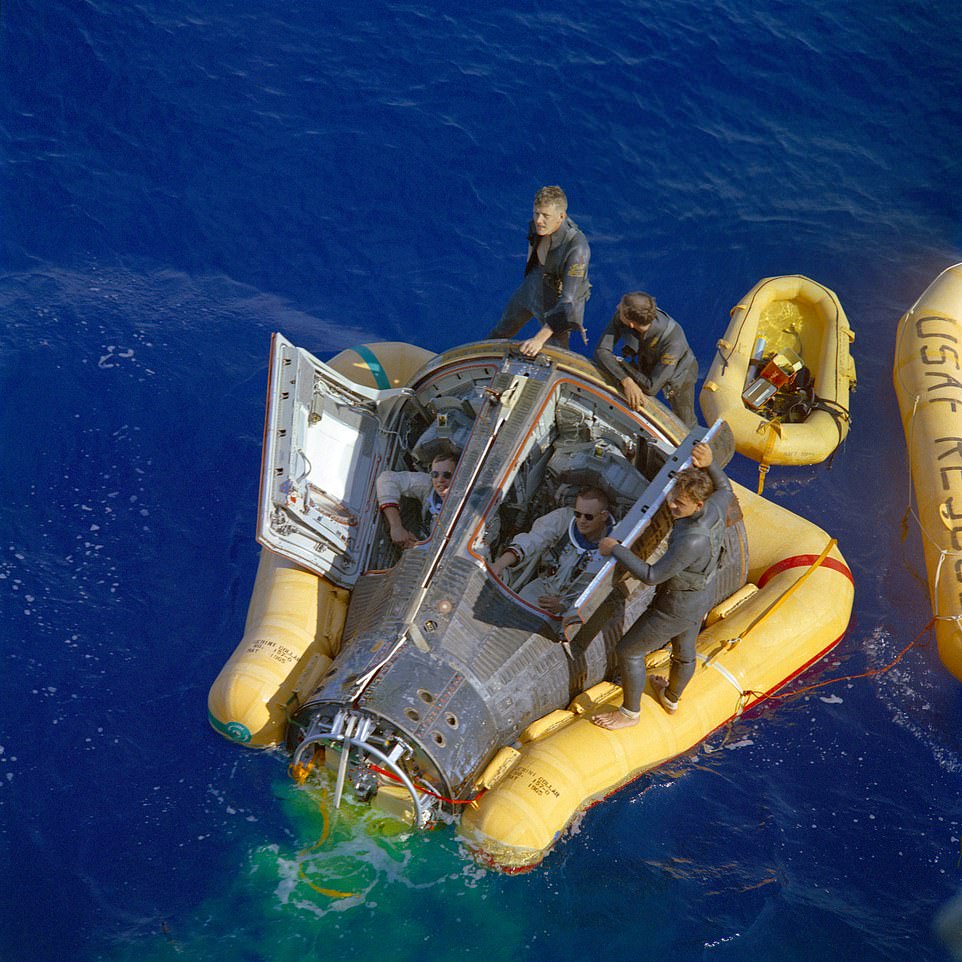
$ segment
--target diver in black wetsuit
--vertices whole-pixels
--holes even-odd
[[[624,295],[601,338],[594,352],[595,363],[619,384],[631,408],[638,411],[645,405],[645,395],[654,396],[661,390],[669,402],[674,413],[690,428],[698,424],[694,409],[694,389],[698,373],[698,365],[680,325],[656,304],[654,297],[644,292],[632,292]],[[615,345],[623,341],[624,361],[615,356]]]
[[[499,322],[489,334],[490,338],[512,338],[532,316],[541,320],[541,327],[533,337],[522,342],[520,350],[526,356],[535,357],[546,343],[567,348],[571,330],[579,330],[584,338],[583,318],[585,305],[590,293],[588,274],[590,251],[586,237],[567,215],[567,199],[561,187],[549,186],[540,188],[534,199],[533,217],[528,232],[529,249],[524,280],[512,296]]]
[[[614,538],[604,538],[599,545],[601,555],[612,555],[640,581],[658,586],[654,600],[619,642],[617,652],[623,690],[623,707],[594,717],[591,721],[603,728],[614,730],[636,725],[640,712],[640,698],[646,682],[646,656],[670,641],[672,652],[669,679],[655,676],[651,680],[660,704],[669,714],[677,710],[679,698],[695,671],[695,642],[703,620],[714,601],[716,575],[726,524],[726,516],[734,495],[727,477],[713,462],[711,449],[701,441],[693,447],[692,466],[678,473],[668,504],[674,520],[665,555],[649,566]]]

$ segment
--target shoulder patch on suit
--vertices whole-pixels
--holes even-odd
[[[584,277],[586,274],[586,267],[585,263],[573,263],[569,268],[567,272],[567,276],[572,277]]]
[[[668,366],[672,365],[676,363],[678,359],[675,355],[669,354],[663,354],[660,359],[661,364]]]

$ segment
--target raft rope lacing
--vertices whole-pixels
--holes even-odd
[[[756,704],[764,699],[777,699],[792,698],[844,681],[854,681],[860,678],[870,678],[881,675],[895,667],[912,648],[919,647],[928,643],[919,641],[932,628],[939,617],[935,616],[886,666],[854,675],[845,675],[840,678],[832,678],[784,693],[757,691],[750,689],[741,690],[739,696],[734,715],[729,719],[722,744],[714,748],[706,744],[704,749],[708,754],[725,747],[730,737],[735,720],[750,705]],[[721,672],[721,665],[711,664],[716,655],[727,647],[732,647],[773,613],[782,603],[828,556],[836,542],[833,537],[819,556],[802,576],[783,594],[754,620],[738,637],[722,643],[722,647],[707,658],[699,658]],[[740,690],[737,680],[725,670],[722,674]],[[959,620],[957,615],[952,620]]]

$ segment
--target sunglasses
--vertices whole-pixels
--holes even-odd
[[[450,480],[453,475],[453,471],[443,471],[433,470],[430,472],[432,479],[436,479],[441,478],[445,480]]]
[[[596,516],[594,513],[585,513],[574,509],[574,516],[577,520],[582,518],[587,521],[590,522],[594,520]]]

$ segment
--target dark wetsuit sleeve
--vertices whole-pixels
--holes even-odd
[[[709,499],[712,504],[717,506],[723,517],[727,515],[729,506],[734,500],[734,493],[729,479],[714,461],[706,470],[712,481],[715,489]]]
[[[670,539],[668,548],[663,556],[654,564],[650,565],[638,558],[624,545],[616,545],[611,553],[636,579],[650,585],[656,585],[668,580],[693,565],[699,558],[703,557],[708,545],[707,539],[702,534],[695,534],[690,537],[686,537]]]
[[[655,396],[672,380],[676,372],[678,363],[688,353],[687,342],[680,328],[675,326],[669,336],[663,337],[658,349],[658,359],[649,371],[638,371],[636,378],[644,393],[650,396]]]
[[[670,379],[675,369],[674,364],[666,365],[658,363],[649,374],[639,370],[635,378],[646,395],[655,396]]]
[[[575,312],[575,306],[586,299],[588,283],[588,268],[590,257],[590,250],[586,239],[580,236],[566,256],[563,264],[562,289],[558,302],[544,314],[543,320],[556,335],[574,329],[580,329],[581,325]]]
[[[667,551],[658,561],[650,565],[638,558],[624,545],[616,545],[611,553],[632,575],[647,584],[656,585],[668,580],[701,559],[709,547],[707,538],[698,532],[690,536],[670,537]],[[728,507],[734,496],[729,480],[722,470],[713,462],[706,470],[712,481],[715,489],[709,499],[725,518]]]
[[[594,361],[603,371],[620,384],[627,376],[637,380],[637,371],[630,368],[621,361],[615,352],[617,344],[622,337],[623,331],[616,312],[610,320],[595,349],[594,356]]]

